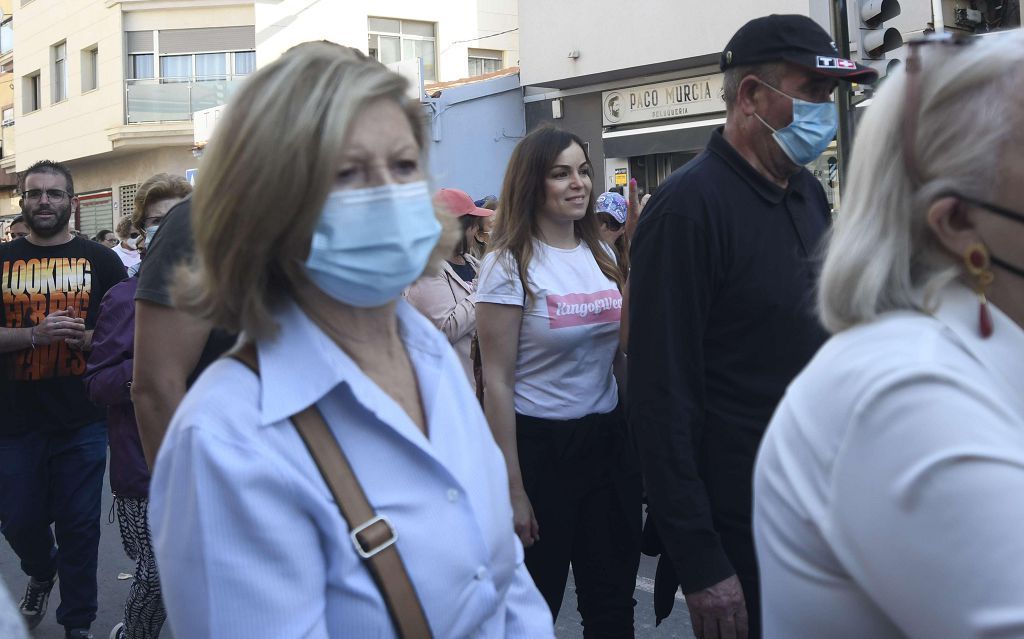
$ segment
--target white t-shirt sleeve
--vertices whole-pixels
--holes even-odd
[[[908,637],[1019,637],[1024,629],[1024,571],[1019,570],[1020,557],[1024,556],[1024,535],[1018,534],[1024,524],[1024,456],[1017,418],[951,377],[923,373],[915,378],[900,380],[865,398],[837,456],[833,476],[832,536],[839,557],[872,599]]]
[[[489,253],[485,256],[481,266],[475,293],[477,302],[493,303],[507,305],[524,306],[525,298],[524,290],[517,271],[514,265],[514,261],[509,253],[503,251],[499,253]]]

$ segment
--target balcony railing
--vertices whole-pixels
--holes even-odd
[[[232,76],[147,79],[131,79],[125,81],[126,103],[126,124],[142,123],[191,121],[194,112],[225,104],[247,76]]]

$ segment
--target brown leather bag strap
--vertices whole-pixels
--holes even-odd
[[[432,635],[421,604],[395,545],[398,535],[388,519],[374,511],[342,449],[330,430],[318,408],[314,404],[292,416],[291,420],[318,467],[350,532],[350,537],[357,553],[362,557],[379,589],[399,636],[403,639],[431,639]],[[259,369],[255,346],[249,341],[234,348],[228,355],[244,364],[259,377]]]

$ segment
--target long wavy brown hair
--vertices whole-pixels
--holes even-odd
[[[507,169],[500,196],[501,212],[497,217],[487,251],[506,252],[510,262],[505,265],[507,272],[518,274],[530,304],[534,301],[535,295],[528,282],[528,267],[533,256],[533,241],[539,237],[537,218],[546,201],[546,177],[558,156],[574,143],[583,150],[588,165],[590,160],[586,144],[575,134],[550,126],[544,126],[530,133],[515,147]],[[592,185],[586,213],[581,219],[574,222],[575,233],[590,249],[602,272],[621,289],[624,283],[623,275],[608,252],[602,248],[599,221],[594,210],[596,195]]]

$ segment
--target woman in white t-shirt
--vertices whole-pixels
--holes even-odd
[[[526,549],[526,565],[555,617],[559,610],[571,562],[581,615],[588,636],[632,636],[635,577],[639,560],[641,509],[641,485],[632,445],[619,405],[619,386],[612,370],[622,357],[619,347],[622,275],[608,246],[601,242],[592,189],[591,164],[579,137],[553,128],[541,128],[523,139],[512,154],[501,194],[502,207],[477,284],[477,317],[485,390],[485,412],[508,467],[515,528]]]

